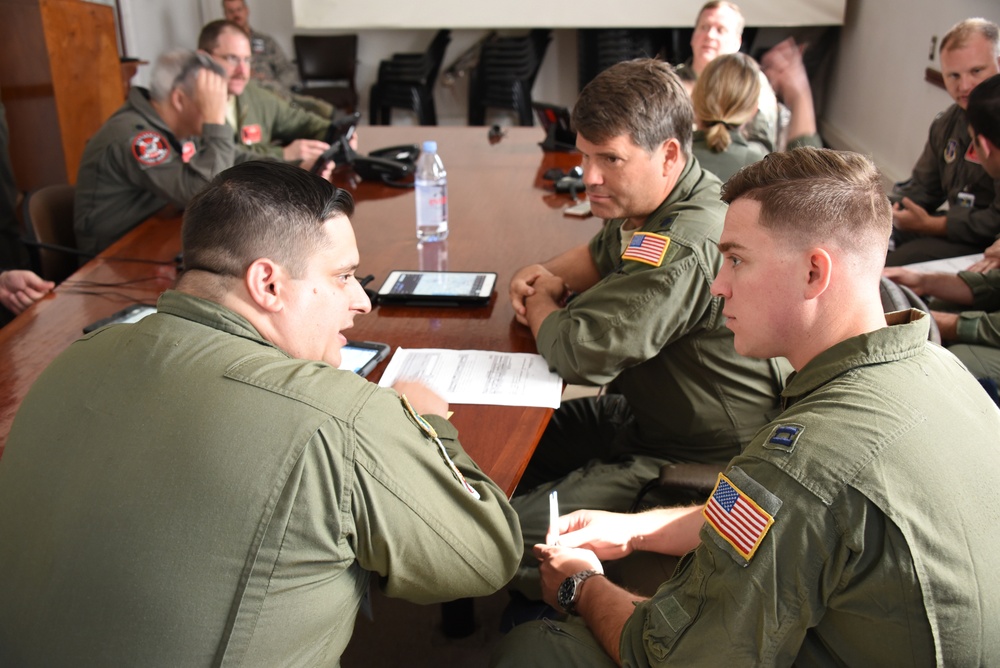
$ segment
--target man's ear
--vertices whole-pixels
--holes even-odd
[[[267,258],[261,258],[254,261],[248,268],[244,277],[246,287],[252,301],[262,310],[273,313],[281,311],[283,307],[283,301],[285,273],[279,265]]]
[[[170,105],[178,114],[182,113],[185,105],[185,94],[179,87],[175,87],[170,92],[169,99]]]
[[[983,134],[976,134],[974,141],[978,142],[979,149],[982,153],[984,158],[989,158],[994,153],[998,151],[998,147],[994,144]]]
[[[673,170],[677,163],[681,160],[682,156],[681,148],[679,142],[676,138],[670,138],[663,142],[662,147],[664,155],[663,168],[663,175],[666,176]]]
[[[804,298],[809,299],[815,299],[825,292],[829,286],[831,278],[833,263],[829,253],[824,249],[816,247],[808,250],[808,278],[805,287]]]

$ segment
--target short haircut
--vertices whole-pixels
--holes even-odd
[[[248,32],[234,22],[224,19],[218,19],[207,24],[203,27],[199,35],[198,42],[198,49],[211,54],[216,48],[218,44],[219,36],[226,30],[234,31],[250,39]]]
[[[784,152],[771,153],[762,160],[742,168],[723,186],[722,199],[730,204],[743,197],[761,203],[759,225],[798,245],[833,244],[856,258],[868,268],[881,272],[892,227],[891,205],[884,191],[880,172],[868,158],[856,153],[806,147]]]
[[[992,44],[994,57],[1000,57],[1000,28],[997,24],[982,18],[971,18],[962,21],[952,26],[942,39],[940,44],[939,53],[966,46],[971,38],[975,35],[980,35]]]
[[[706,143],[713,152],[720,153],[727,149],[731,140],[729,130],[738,128],[752,119],[757,112],[760,94],[760,68],[753,59],[742,53],[721,55],[708,63],[695,83],[691,96],[695,115],[699,122],[705,126]]]
[[[1000,73],[983,81],[976,86],[969,95],[966,116],[975,134],[984,136],[995,146],[1000,148]]]
[[[271,259],[297,278],[305,272],[310,258],[331,242],[322,224],[333,217],[353,215],[354,204],[350,193],[297,166],[272,160],[255,160],[236,165],[217,175],[207,187],[196,195],[185,210],[182,229],[182,249],[186,269],[206,271],[220,276],[243,277],[251,264],[261,258]]]
[[[735,12],[739,18],[736,31],[737,35],[742,35],[745,25],[745,19],[739,6],[734,3],[723,0],[711,0],[703,5],[696,18],[696,25],[705,11],[722,7],[728,8]]]
[[[691,155],[691,138],[694,119],[690,98],[670,65],[658,60],[645,58],[620,62],[599,73],[582,91],[572,112],[572,126],[587,140],[594,143],[604,143],[620,135],[628,135],[636,145],[651,153],[667,140],[673,138],[678,140],[685,155]]]
[[[149,89],[151,98],[160,102],[167,100],[174,89],[179,88],[191,96],[194,91],[194,83],[198,72],[202,69],[208,69],[223,77],[227,76],[225,70],[217,63],[204,54],[189,50],[177,48],[166,51],[158,57],[151,72]]]

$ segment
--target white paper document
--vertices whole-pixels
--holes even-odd
[[[562,382],[558,375],[550,371],[542,356],[536,354],[465,350],[435,349],[409,349],[397,348],[379,382],[380,386],[389,387],[398,380],[417,380],[428,386],[450,403],[559,408]]]
[[[983,259],[984,255],[981,253],[971,255],[940,259],[904,265],[907,268],[922,273],[934,273],[939,272],[952,274],[963,271],[976,262]]]

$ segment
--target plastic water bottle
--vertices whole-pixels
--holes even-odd
[[[425,141],[416,165],[415,180],[416,208],[416,224],[417,240],[424,242],[434,242],[444,240],[448,235],[447,183],[445,168],[437,152],[437,143],[433,141]]]

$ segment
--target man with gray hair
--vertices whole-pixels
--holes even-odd
[[[75,196],[75,231],[80,251],[96,254],[141,222],[169,205],[180,209],[217,174],[238,161],[232,131],[226,125],[226,80],[224,70],[208,56],[184,48],[163,53],[154,64],[149,90],[133,86],[125,103],[88,142],[80,163]]]

